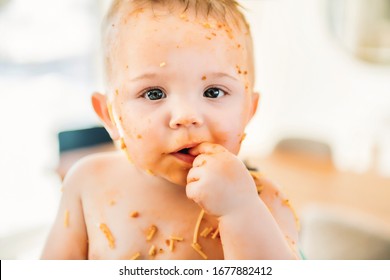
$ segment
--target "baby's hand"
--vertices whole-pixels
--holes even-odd
[[[208,213],[219,217],[227,215],[243,208],[243,206],[253,202],[255,198],[258,201],[258,196],[255,184],[249,172],[245,166],[236,156],[220,145],[208,143],[203,143],[193,148],[189,152],[196,157],[193,163],[193,167],[189,172],[187,178],[187,185],[186,189],[187,197],[193,200],[197,203]]]

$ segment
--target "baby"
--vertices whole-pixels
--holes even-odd
[[[94,93],[91,104],[113,140],[119,142],[122,150],[89,156],[78,162],[66,177],[59,212],[42,255],[45,259],[296,259],[298,234],[296,218],[288,202],[276,187],[259,174],[250,172],[237,156],[244,136],[244,129],[256,111],[259,95],[253,91],[254,73],[252,43],[249,27],[235,0],[116,0],[112,5],[107,17],[104,31],[105,63],[107,84],[106,95]]]

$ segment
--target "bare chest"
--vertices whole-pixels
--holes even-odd
[[[201,216],[201,210],[196,204],[183,197],[179,198],[167,196],[151,195],[147,198],[143,195],[132,192],[124,192],[117,189],[95,195],[95,199],[87,199],[83,204],[88,236],[88,255],[89,259],[201,259],[223,259],[223,255],[221,241],[217,230],[219,222],[213,217],[206,215]]]

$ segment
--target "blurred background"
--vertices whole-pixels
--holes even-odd
[[[249,125],[240,156],[249,165],[257,168],[287,193],[301,221],[301,248],[307,259],[390,259],[390,0],[240,0],[253,30],[256,60],[256,88],[261,94],[261,102],[258,113]],[[0,0],[0,115],[2,130],[0,141],[0,259],[38,259],[51,224],[55,217],[61,193],[61,180],[74,161],[89,153],[114,148],[93,112],[90,101],[92,91],[103,91],[102,72],[100,57],[100,24],[110,0]]]

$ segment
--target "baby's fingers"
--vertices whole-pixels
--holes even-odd
[[[199,182],[201,175],[201,171],[198,169],[200,168],[192,168],[188,174],[187,179],[186,194],[188,198],[193,200],[196,202],[200,201],[199,200],[198,196],[199,188],[198,182]]]
[[[200,154],[213,154],[223,152],[227,150],[222,146],[217,144],[216,144],[205,142],[202,143],[194,147],[189,150],[189,153],[194,156],[198,156]]]

